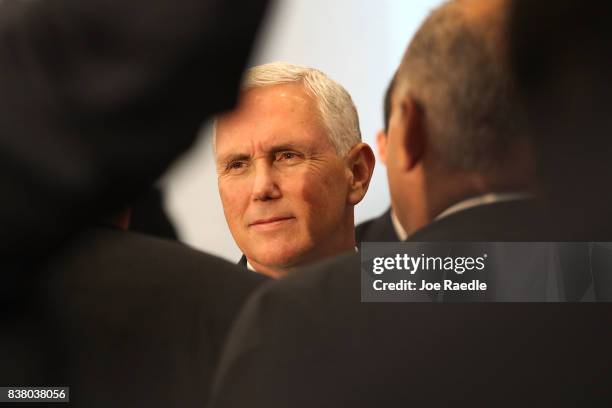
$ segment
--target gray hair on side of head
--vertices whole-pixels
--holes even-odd
[[[448,1],[432,12],[419,29],[408,46],[397,74],[397,86],[402,94],[409,94],[424,111],[429,140],[446,167],[469,171],[482,171],[495,168],[513,159],[508,155],[517,142],[523,141],[527,125],[508,69],[502,61],[501,54],[488,40],[499,23],[495,18],[484,19],[477,24],[467,20],[461,8],[461,2]]]
[[[339,84],[317,69],[295,65],[284,62],[274,62],[250,68],[245,74],[241,88],[242,93],[251,89],[297,82],[303,83],[306,91],[316,101],[321,120],[327,131],[330,141],[338,155],[345,156],[353,147],[362,141],[357,110],[349,93]],[[216,118],[213,123],[213,150],[216,140]]]

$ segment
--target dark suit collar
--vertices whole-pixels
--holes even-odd
[[[440,213],[435,219],[436,220],[440,219],[457,212],[478,206],[503,202],[512,201],[531,200],[533,195],[523,192],[492,192],[478,195],[465,198],[453,204]]]
[[[389,208],[385,213],[376,218],[364,222],[358,225],[355,230],[356,240],[357,243],[366,242],[394,242],[399,241],[399,239],[394,228],[391,216],[391,209]]]
[[[407,241],[417,242],[422,241],[551,241],[558,240],[545,228],[545,214],[536,201],[531,199],[515,200],[491,203],[468,208],[451,214],[428,224],[408,237]]]

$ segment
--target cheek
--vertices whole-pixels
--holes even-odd
[[[391,174],[393,178],[397,179],[400,174],[401,176],[403,167],[408,163],[406,162],[407,156],[405,155],[404,146],[396,139],[389,139],[387,147],[388,145],[386,156],[386,163],[387,171]]]
[[[229,224],[236,224],[245,210],[245,205],[248,201],[248,191],[246,188],[242,188],[239,183],[231,181],[223,181],[219,183],[219,191],[224,213]]]
[[[343,176],[344,176],[343,170],[334,168],[324,172],[306,172],[299,177],[294,177],[288,181],[287,185],[288,191],[286,195],[292,199],[294,207],[299,207],[302,214],[308,216],[307,220],[309,224],[321,224],[319,220],[338,217],[338,214],[344,211],[346,204],[347,186]]]
[[[386,156],[386,161],[387,177],[391,183],[391,181],[397,173],[398,165],[397,148],[391,145],[389,140],[388,149]]]
[[[397,175],[397,171],[396,170],[392,164],[388,164],[387,167],[387,174],[388,186],[390,191],[390,195],[394,198],[397,192],[397,188],[398,182],[396,175]]]

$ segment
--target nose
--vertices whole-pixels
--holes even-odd
[[[266,201],[276,199],[281,197],[281,192],[276,179],[274,169],[272,165],[261,160],[260,162],[255,165],[254,179],[252,193],[252,197],[254,201]]]

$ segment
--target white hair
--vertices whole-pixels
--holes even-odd
[[[356,145],[361,142],[361,135],[357,111],[350,95],[341,85],[331,79],[322,72],[316,69],[291,64],[284,62],[274,62],[250,68],[246,73],[241,88],[242,92],[257,88],[296,82],[302,82],[306,91],[316,101],[322,122],[328,131],[328,136],[338,155],[344,156]],[[213,124],[213,147],[216,139],[216,119]]]

